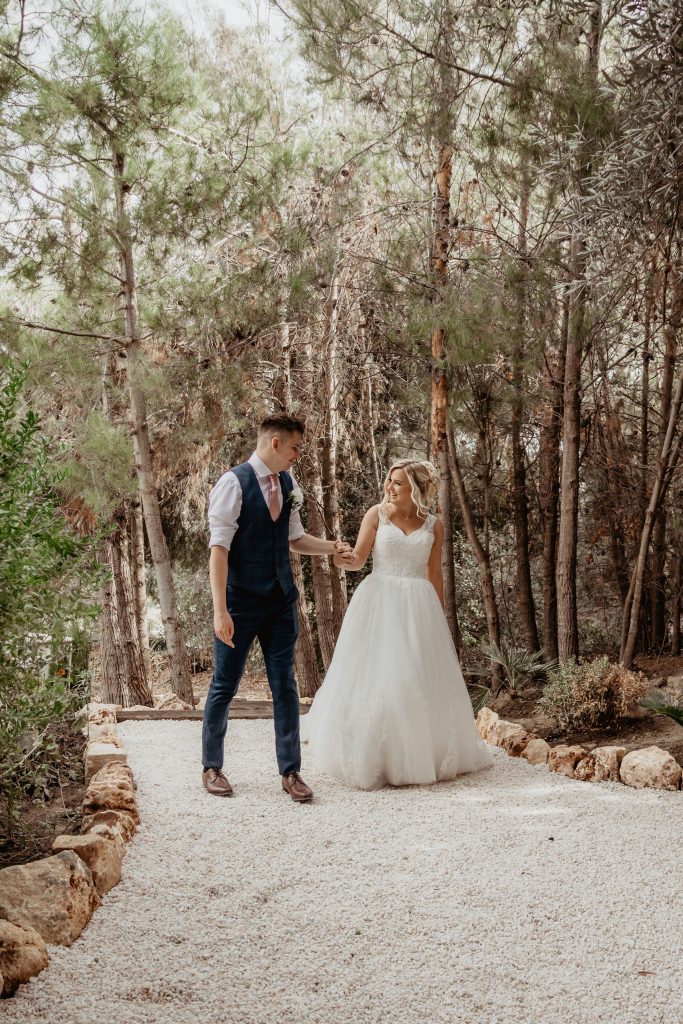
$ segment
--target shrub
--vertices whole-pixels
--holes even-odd
[[[71,721],[84,696],[81,676],[73,675],[63,657],[67,637],[74,638],[85,619],[96,611],[87,594],[88,565],[97,539],[76,537],[60,509],[57,490],[60,479],[54,469],[57,453],[40,434],[38,417],[32,411],[20,411],[21,393],[27,370],[8,364],[0,369],[0,659],[0,800],[11,828],[16,803],[24,794],[40,792],[47,766],[59,755],[55,737],[59,727]]]
[[[562,728],[572,728],[610,724],[624,716],[628,709],[640,700],[648,690],[647,680],[639,673],[632,672],[617,664],[610,663],[606,656],[589,662],[577,663],[573,659],[549,675],[549,680],[538,706],[557,721]]]
[[[538,676],[546,676],[557,663],[552,660],[547,660],[543,650],[531,653],[524,648],[510,646],[502,641],[500,647],[492,643],[482,643],[481,648],[482,652],[492,661],[502,667],[504,671],[504,677],[501,687],[506,686],[515,696],[519,691],[523,682]]]

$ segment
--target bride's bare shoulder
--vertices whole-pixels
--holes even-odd
[[[381,520],[382,511],[381,504],[377,504],[370,507],[365,514],[363,522],[376,528]]]

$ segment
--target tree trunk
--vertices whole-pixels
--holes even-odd
[[[172,689],[180,699],[194,705],[189,659],[178,614],[169,553],[161,522],[147,418],[146,397],[138,381],[138,364],[141,358],[141,347],[137,308],[137,299],[132,242],[127,207],[128,186],[125,181],[125,155],[114,149],[113,156],[114,185],[117,211],[117,239],[119,250],[120,275],[128,359],[128,388],[136,470],[150,550],[156,574],[161,616],[164,628]]]
[[[670,406],[669,415],[658,459],[655,476],[643,526],[637,560],[633,570],[622,622],[622,638],[620,660],[627,669],[631,667],[636,648],[642,608],[647,556],[658,510],[665,498],[679,459],[683,442],[683,429],[675,440],[675,434],[683,402],[683,372],[682,368]],[[674,277],[674,298],[665,329],[675,341],[683,319],[683,268],[679,260]]]
[[[517,320],[517,336],[513,360],[513,395],[511,413],[511,433],[513,464],[513,494],[516,558],[516,583],[517,599],[527,650],[531,653],[540,650],[531,577],[528,522],[528,505],[525,456],[522,440],[522,424],[525,386],[523,366],[525,339],[527,288],[526,282],[527,266],[527,226],[530,191],[528,157],[524,156],[522,163],[518,242],[519,274]]]
[[[122,505],[114,515],[114,529],[107,543],[107,554],[112,576],[103,589],[103,602],[101,640],[102,698],[105,703],[119,703],[125,706],[137,704],[153,706],[153,697],[147,681],[146,668],[135,615],[133,572],[128,531],[128,513]]]
[[[587,283],[588,255],[584,238],[585,230],[581,208],[587,180],[590,175],[595,140],[588,138],[582,144],[578,159],[577,174],[577,207],[572,234],[570,315],[565,374],[563,436],[557,576],[558,612],[558,652],[561,665],[578,656],[579,650],[576,571],[577,565],[580,431],[581,423],[581,369],[588,294]],[[591,5],[589,30],[587,34],[588,52],[587,69],[592,89],[597,93],[602,22],[602,2],[597,0]]]
[[[332,585],[329,561],[327,557],[313,556],[310,560],[318,640],[324,667],[326,671],[333,656],[336,639],[332,594]],[[308,449],[306,460],[299,463],[301,478],[306,494],[307,529],[313,536],[324,537],[326,533],[322,514],[323,500],[319,461],[315,444],[312,439]],[[315,437],[315,431],[310,429],[310,418],[309,427],[311,435]]]
[[[299,593],[297,605],[299,624],[299,634],[295,649],[295,667],[300,695],[304,697],[313,697],[321,683],[314,635],[311,623],[301,560],[300,556],[292,552],[290,557],[294,579]],[[284,318],[280,335],[282,366],[282,373],[278,378],[276,389],[276,399],[284,410],[291,412],[293,405],[292,380],[292,353],[289,323]]]
[[[572,287],[576,290],[570,301],[570,317],[565,370],[564,391],[563,442],[560,493],[560,519],[557,566],[558,650],[559,662],[563,664],[579,654],[576,578],[578,529],[579,465],[581,398],[580,393],[581,379],[582,340],[584,319],[586,254],[583,242],[575,232],[572,242]]]
[[[339,413],[338,406],[341,386],[339,375],[339,347],[338,328],[340,293],[339,273],[336,267],[326,301],[326,326],[327,330],[326,347],[325,382],[326,405],[324,421],[325,427],[322,442],[321,459],[323,506],[326,531],[330,539],[341,536],[337,473],[337,457],[339,437]],[[328,562],[332,596],[335,642],[347,607],[345,571]]]
[[[146,668],[148,673],[150,668],[150,650],[149,633],[147,619],[147,592],[145,575],[144,522],[140,495],[136,494],[130,503],[129,532],[131,540],[131,556],[135,618]]]
[[[454,643],[458,651],[462,651],[462,640],[458,623],[455,587],[452,511],[452,495],[447,444],[447,416],[448,394],[445,349],[445,329],[437,324],[431,334],[431,374],[430,449],[431,459],[439,471],[438,509],[443,520],[444,536],[442,551],[442,569],[444,588],[444,609]],[[431,265],[435,283],[435,296],[438,303],[448,285],[448,254],[450,238],[450,194],[452,170],[453,148],[450,144],[441,144],[435,178],[434,222]]]
[[[307,698],[313,697],[321,685],[320,673],[318,665],[316,649],[305,592],[305,587],[301,559],[296,553],[292,553],[291,558],[294,579],[299,591],[298,607],[299,631],[295,651],[295,666],[300,695]]]
[[[483,599],[487,624],[489,642],[498,647],[500,646],[500,621],[489,554],[484,548],[477,535],[474,517],[457,456],[453,432],[448,430],[448,447],[451,470],[467,536],[479,566]],[[492,686],[495,693],[499,690],[502,680],[501,665],[491,661]]]
[[[683,553],[680,548],[681,541],[679,538],[679,547],[673,558],[672,585],[672,627],[671,654],[678,657],[681,652],[681,602],[683,586]]]
[[[598,422],[597,431],[598,440],[601,444],[604,464],[604,491],[603,506],[608,525],[613,563],[622,605],[625,602],[629,587],[629,572],[627,559],[623,509],[624,496],[626,492],[627,480],[625,471],[627,464],[627,454],[624,448],[621,429],[617,413],[613,407],[609,388],[607,363],[604,356],[601,360],[602,384],[602,399],[604,410],[603,423]]]
[[[560,445],[561,427],[563,416],[563,399],[565,364],[569,317],[569,298],[566,290],[563,298],[559,349],[556,360],[551,363],[546,359],[546,386],[548,394],[544,402],[541,425],[539,456],[539,502],[543,525],[543,541],[544,649],[549,659],[558,660],[558,640],[556,567],[558,532]]]
[[[667,552],[666,536],[667,522],[667,503],[663,501],[657,513],[653,531],[650,582],[651,644],[656,651],[660,651],[664,643],[666,626],[666,579],[665,572]],[[666,319],[664,326],[665,347],[659,410],[659,449],[662,447],[671,406],[677,350],[677,342],[676,311],[672,309],[671,314],[674,318],[674,330],[671,329],[670,317]],[[677,256],[680,263],[680,250]]]

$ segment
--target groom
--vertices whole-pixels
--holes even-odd
[[[210,577],[214,614],[214,672],[206,701],[203,723],[203,784],[211,795],[230,797],[234,791],[222,768],[229,705],[239,685],[250,648],[258,636],[273,699],[277,762],[283,788],[295,802],[309,802],[314,794],[300,777],[299,696],[292,666],[298,627],[296,604],[298,593],[291,571],[289,550],[308,555],[338,555],[351,557],[352,550],[346,542],[318,539],[305,533],[299,514],[301,495],[289,470],[299,455],[305,427],[302,421],[286,414],[264,418],[258,427],[257,448],[248,461],[223,474],[210,493],[208,514],[210,529]]]

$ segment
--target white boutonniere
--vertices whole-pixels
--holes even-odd
[[[303,503],[303,493],[299,487],[294,487],[291,491],[288,496],[287,500],[292,503],[293,508],[297,509],[301,507]]]

